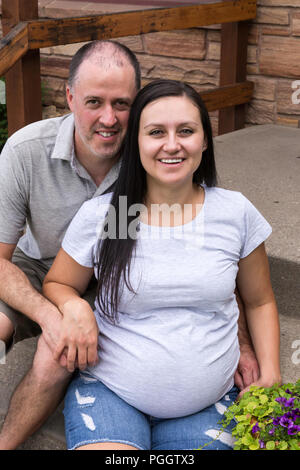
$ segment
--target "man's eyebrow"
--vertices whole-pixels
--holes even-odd
[[[91,99],[96,100],[100,100],[102,99],[98,96],[93,96],[87,95],[89,96],[85,96],[84,99],[87,100]]]

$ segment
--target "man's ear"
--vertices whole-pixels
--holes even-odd
[[[67,85],[66,88],[66,96],[68,104],[69,107],[72,112],[73,110],[73,94],[71,89],[69,85]]]

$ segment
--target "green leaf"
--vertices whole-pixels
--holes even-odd
[[[260,396],[260,402],[263,404],[267,403],[269,401],[269,397],[265,394],[261,395]]]
[[[266,449],[269,450],[274,450],[275,448],[275,442],[273,441],[268,441],[266,444]]]

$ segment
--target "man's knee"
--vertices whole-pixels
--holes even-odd
[[[4,313],[0,312],[0,340],[5,342],[7,346],[9,345],[12,339],[14,332],[14,326],[12,322]]]
[[[55,386],[58,384],[66,384],[71,378],[72,374],[68,372],[66,368],[62,367],[58,362],[53,359],[53,354],[51,350],[44,339],[43,335],[41,335],[38,341],[37,349],[34,357],[32,366],[31,373],[34,377],[35,382],[40,385],[48,387]]]

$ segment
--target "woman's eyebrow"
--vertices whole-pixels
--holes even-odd
[[[199,125],[199,123],[195,121],[190,121],[186,122],[181,122],[176,125],[178,126],[195,125]],[[162,123],[158,123],[152,122],[154,123],[150,123],[145,126],[144,127],[145,130],[148,127],[154,126],[159,127],[164,127],[164,124]]]

